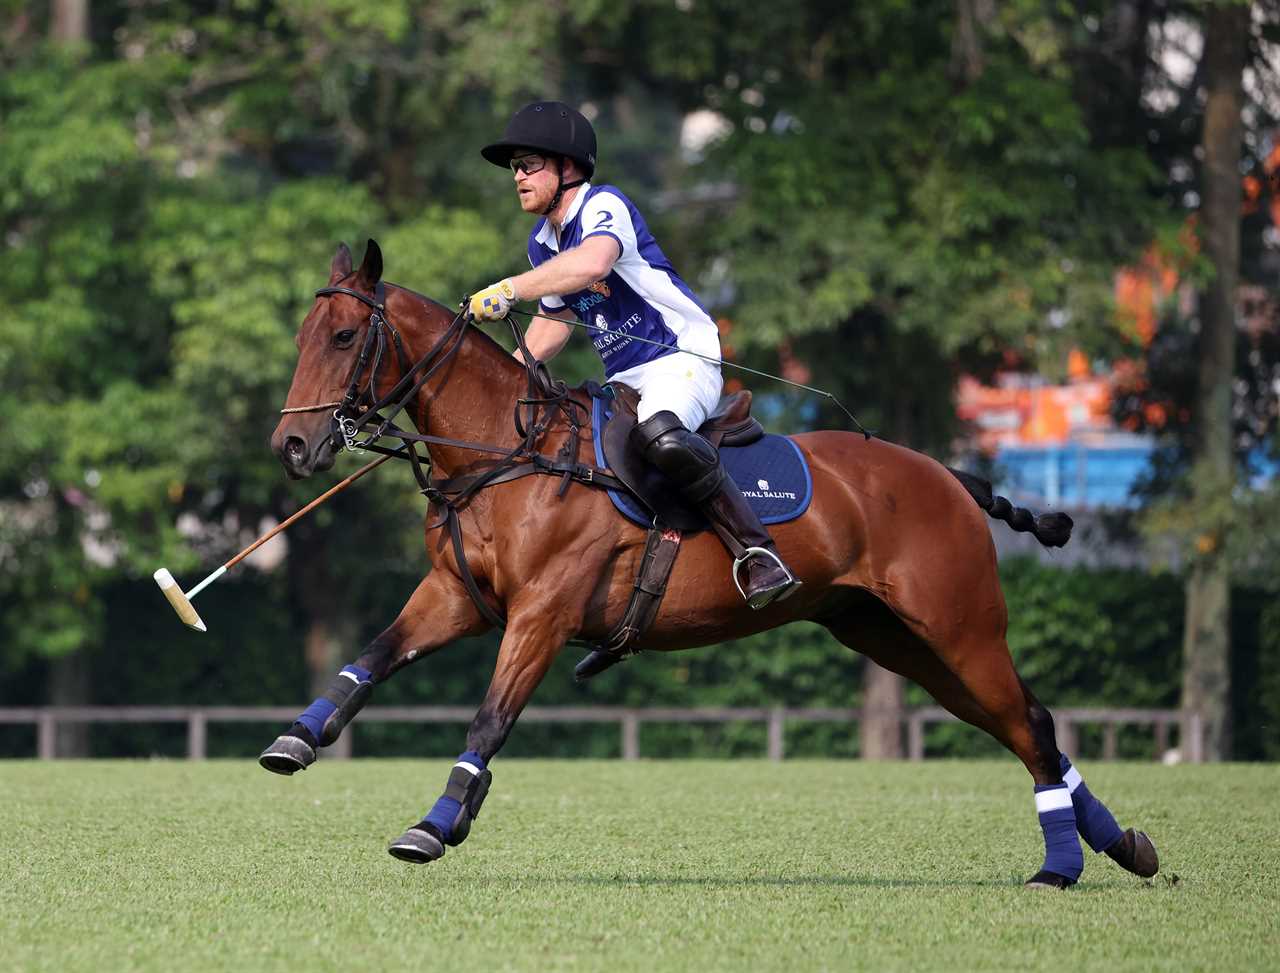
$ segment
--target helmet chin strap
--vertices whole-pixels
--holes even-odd
[[[584,178],[566,182],[563,178],[563,165],[564,157],[560,157],[557,166],[557,189],[548,205],[540,214],[544,216],[549,216],[561,202],[565,190],[577,187],[588,181]]]

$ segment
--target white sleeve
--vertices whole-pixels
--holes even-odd
[[[637,244],[635,230],[626,202],[613,193],[601,191],[595,194],[584,203],[580,216],[583,240],[591,236],[603,234],[612,237],[619,245],[620,257],[635,251]]]
[[[556,295],[546,295],[539,300],[540,309],[545,312],[554,312],[564,309],[566,305],[562,299]],[[534,261],[532,251],[528,255],[531,266],[535,268],[538,266]]]

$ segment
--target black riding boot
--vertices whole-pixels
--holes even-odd
[[[735,578],[745,598],[753,609],[760,609],[774,601],[789,596],[800,584],[782,562],[772,538],[731,477],[724,475],[718,492],[697,505],[703,513],[715,525],[748,550],[741,567],[735,562]],[[746,574],[744,586],[740,574],[743,570]]]
[[[685,429],[674,413],[663,411],[638,424],[631,433],[632,441],[646,459],[676,485],[685,497],[708,517],[733,554],[735,544],[744,550],[734,568],[735,582],[752,608],[759,609],[793,592],[801,584],[782,563],[772,539],[732,479],[725,474],[716,449],[702,437]]]

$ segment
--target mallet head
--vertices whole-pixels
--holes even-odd
[[[160,567],[153,576],[161,590],[183,623],[195,630],[202,632],[207,632],[207,628],[193,606],[191,602],[168,570]]]

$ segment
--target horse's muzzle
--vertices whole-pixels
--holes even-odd
[[[302,437],[295,435],[288,435],[274,448],[290,479],[300,479],[333,466],[336,452],[331,439],[326,435],[314,445],[310,444]]]

